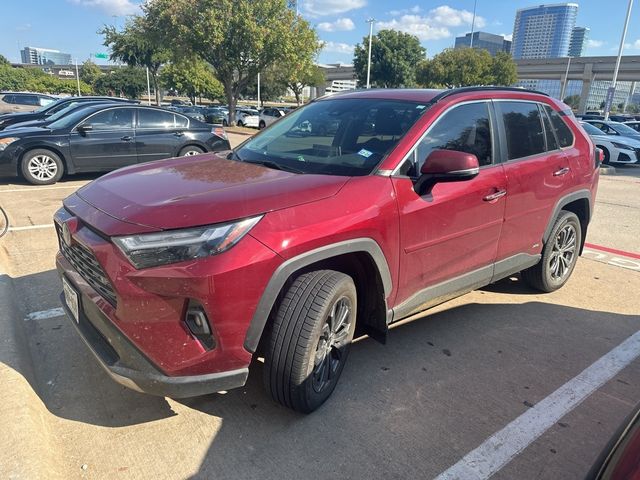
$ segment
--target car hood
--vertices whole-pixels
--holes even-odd
[[[5,130],[14,130],[28,127],[41,126],[44,122],[44,120],[30,120],[28,121],[24,121],[17,123],[12,124],[7,126]]]
[[[0,132],[0,138],[13,137],[19,137],[34,136],[51,133],[51,129],[40,127],[31,126],[33,127],[29,127],[13,128],[11,129],[7,128]]]
[[[11,119],[19,119],[32,116],[34,112],[17,112],[13,113],[10,113],[0,114],[0,121]]]
[[[77,195],[95,208],[112,217],[122,221],[156,229],[174,229],[213,224],[248,217],[319,200],[335,195],[347,181],[348,177],[291,173],[242,162],[227,160],[212,154],[170,159],[124,168],[95,180],[78,191]]]
[[[640,137],[632,136],[614,136],[604,134],[606,135],[592,135],[593,140],[599,140],[614,143],[624,144],[632,147],[636,148],[640,147]]]

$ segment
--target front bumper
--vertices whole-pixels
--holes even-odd
[[[183,398],[197,396],[231,389],[243,386],[247,380],[248,368],[243,368],[232,371],[209,374],[174,377],[167,376],[158,371],[135,346],[115,328],[90,299],[80,294],[80,311],[78,322],[75,321],[66,303],[63,294],[60,299],[67,316],[99,363],[114,381],[133,390],[149,394],[174,398]],[[60,264],[57,269],[62,277],[63,273]]]

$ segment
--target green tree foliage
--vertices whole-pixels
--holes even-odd
[[[105,74],[98,78],[94,87],[97,94],[102,95],[125,97],[134,99],[139,98],[142,93],[146,91],[147,87],[145,69],[138,67],[124,67],[120,68],[116,68],[107,74]]]
[[[380,30],[372,39],[370,84],[375,87],[388,88],[409,87],[416,84],[416,64],[425,59],[426,51],[421,45],[419,39],[413,35],[394,30]],[[357,79],[360,85],[366,85],[368,58],[369,37],[364,37],[362,43],[356,45],[354,53],[354,67]]]
[[[205,62],[199,59],[192,59],[194,60],[183,61],[179,63],[171,63],[164,66],[160,75],[160,82],[166,89],[173,89],[184,95],[188,96],[195,106],[197,97],[203,97],[214,100],[219,100],[224,98],[224,90],[221,83],[215,78],[212,68]]]
[[[160,105],[159,76],[160,67],[169,60],[170,56],[167,46],[167,39],[146,16],[137,16],[129,20],[123,30],[119,32],[114,26],[104,26],[100,32],[104,37],[104,45],[111,49],[111,60],[121,61],[130,66],[144,67],[148,68],[155,93],[156,104]]]
[[[96,82],[102,75],[101,69],[94,63],[90,60],[86,60],[80,67],[79,72],[80,79],[89,85],[93,86]]]
[[[41,93],[58,94],[64,94],[77,95],[77,83],[75,79],[61,79],[55,76],[47,74],[39,68],[14,68],[10,66],[0,65],[0,90],[19,91],[29,91]],[[80,86],[81,94],[86,95],[91,94],[91,86],[81,81]]]
[[[0,55],[0,66],[11,66],[11,64],[7,58],[2,55]]]
[[[326,81],[324,71],[320,68],[313,64],[311,64],[301,69],[295,70],[293,74],[291,70],[285,70],[286,72],[290,72],[284,81],[285,86],[293,92],[298,106],[301,104],[303,89],[307,86],[317,87],[323,85]]]
[[[487,50],[480,49],[462,48],[454,49],[450,48],[444,50],[429,60],[425,60],[418,65],[418,82],[424,87],[444,87],[448,88],[477,85],[511,85],[517,81],[516,66],[509,54],[501,53],[492,58]]]
[[[261,102],[279,99],[287,93],[287,86],[283,82],[277,71],[279,69],[271,67],[273,68],[268,69],[260,74],[260,98]],[[242,97],[252,97],[257,98],[257,78],[255,82],[249,83],[241,93]]]
[[[178,57],[185,53],[198,56],[213,66],[217,77],[223,85],[230,113],[230,121],[235,122],[235,107],[240,94],[247,86],[256,82],[257,74],[275,65],[285,64],[287,60],[298,53],[297,37],[307,38],[311,28],[307,21],[286,7],[286,0],[154,0],[143,5],[146,18],[164,32],[164,39],[171,39],[171,45]]]
[[[563,102],[569,106],[573,109],[577,109],[579,108],[580,100],[580,95],[572,95],[564,98]]]

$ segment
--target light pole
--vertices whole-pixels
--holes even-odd
[[[621,39],[617,58],[615,66],[613,78],[611,86],[608,90],[605,105],[605,112],[604,114],[605,120],[608,120],[611,107],[616,86],[618,73],[625,42],[627,30],[633,3],[633,0],[629,0],[624,26]]]
[[[370,87],[370,78],[371,60],[372,40],[373,26],[376,20],[372,18],[368,18],[367,22],[370,26],[369,38],[368,55],[367,75],[367,79],[366,88],[369,89]]]
[[[477,0],[474,0],[474,4],[472,20],[471,29],[470,48],[473,48],[473,38],[475,22],[476,12]]]
[[[75,63],[76,76],[77,82],[77,86],[78,96],[81,96],[80,82],[78,64],[78,60],[76,56]]]

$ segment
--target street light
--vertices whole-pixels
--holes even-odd
[[[376,20],[372,18],[368,18],[367,22],[370,26],[369,38],[368,55],[367,78],[366,88],[369,89],[370,87],[370,76],[371,62],[371,58],[372,40],[373,26]]]
[[[473,48],[473,38],[475,23],[476,12],[477,0],[474,0],[474,4],[472,21],[471,28],[470,47],[471,48]]]
[[[622,55],[629,21],[632,7],[633,3],[633,0],[629,0],[626,16],[618,53],[612,83],[607,92],[607,95],[605,103],[605,110],[604,114],[605,120],[609,120],[609,114],[613,101],[617,80],[618,73]]]

